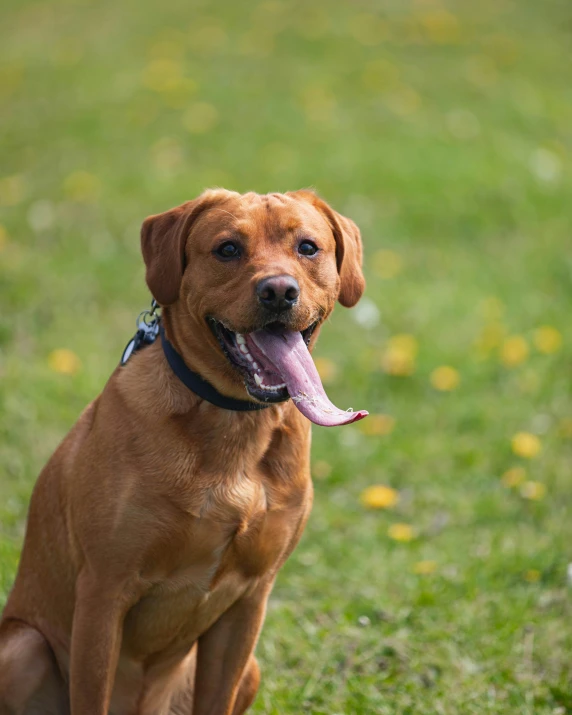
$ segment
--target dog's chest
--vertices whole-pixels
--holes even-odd
[[[207,496],[200,516],[190,517],[184,529],[180,528],[167,544],[162,544],[159,557],[151,560],[142,575],[152,583],[144,598],[129,612],[125,624],[125,646],[134,654],[144,657],[161,652],[169,653],[184,652],[204,632],[258,579],[278,569],[291,546],[299,521],[298,508],[269,508],[264,495],[257,491],[247,496],[244,489],[240,495],[235,488],[229,494],[220,490]]]

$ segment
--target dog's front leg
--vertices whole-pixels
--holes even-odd
[[[254,649],[264,619],[266,604],[274,580],[259,585],[244,595],[227,611],[199,638],[198,648],[193,715],[232,715],[238,690],[245,668]]]
[[[119,591],[116,587],[110,588],[108,583],[103,583],[93,575],[81,574],[76,585],[76,599],[72,630],[70,682],[71,715],[107,715],[118,661],[124,616],[130,604],[125,597],[126,590]]]

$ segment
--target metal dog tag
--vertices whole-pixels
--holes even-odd
[[[122,366],[125,365],[133,353],[137,351],[141,344],[141,339],[140,332],[142,331],[138,331],[135,335],[129,342],[125,348],[122,355],[120,363]]]
[[[160,315],[157,314],[158,305],[154,300],[151,309],[142,312],[139,316],[137,322],[137,331],[134,336],[128,343],[123,352],[120,363],[122,366],[126,364],[132,355],[146,345],[152,344],[156,339],[159,333],[159,329]]]

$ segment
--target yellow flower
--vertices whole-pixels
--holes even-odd
[[[522,497],[526,499],[538,501],[543,499],[546,493],[546,486],[539,482],[531,481],[527,481],[522,484],[520,491]]]
[[[6,229],[3,225],[0,224],[0,252],[3,250],[8,241],[8,233]]]
[[[391,525],[388,529],[388,535],[391,539],[402,542],[409,542],[415,538],[416,534],[412,526],[408,524],[402,523],[396,523]]]
[[[426,14],[421,17],[421,21],[429,40],[437,44],[454,44],[458,42],[460,38],[460,25],[458,19],[450,13],[444,10],[437,9],[432,12]]]
[[[415,369],[415,361],[418,349],[417,341],[414,336],[406,334],[400,334],[392,337],[388,342],[387,348],[382,356],[382,369],[389,374],[399,376],[406,376],[412,374]]]
[[[370,414],[368,418],[359,422],[358,427],[362,432],[364,434],[368,436],[381,436],[389,434],[393,431],[395,424],[395,418],[389,415],[383,414]]]
[[[68,349],[56,349],[49,354],[48,359],[48,366],[55,372],[63,374],[72,375],[76,374],[81,369],[81,362],[79,358],[75,353]]]
[[[184,126],[190,133],[197,134],[201,134],[209,132],[217,123],[219,115],[217,109],[211,104],[204,102],[197,102],[189,107],[182,120]]]
[[[330,474],[332,470],[331,465],[327,462],[323,460],[318,460],[313,464],[312,469],[312,475],[319,479],[323,479],[327,478]]]
[[[524,458],[531,459],[537,456],[541,450],[541,444],[539,439],[536,435],[526,432],[519,432],[513,436],[511,443],[513,452],[519,456]]]
[[[338,372],[336,364],[330,359],[323,357],[317,357],[313,359],[321,379],[324,384],[329,384],[333,382]]]
[[[25,197],[26,193],[26,185],[22,175],[11,175],[0,179],[0,206],[14,206],[20,203]]]
[[[377,250],[372,257],[373,270],[381,279],[389,279],[393,278],[400,273],[403,267],[403,262],[401,256],[397,253],[391,250]]]
[[[416,339],[413,335],[407,334],[399,334],[392,336],[389,340],[389,347],[396,348],[409,353],[415,356],[418,350],[418,344]]]
[[[143,75],[143,84],[147,87],[157,92],[169,92],[178,89],[183,78],[181,63],[171,58],[153,59],[145,69]]]
[[[400,73],[398,67],[384,59],[377,59],[366,64],[361,79],[362,83],[365,88],[370,91],[382,91],[386,89],[390,86],[395,86],[398,81]]]
[[[513,467],[504,472],[501,478],[502,483],[505,487],[510,488],[515,487],[519,485],[525,480],[526,476],[526,471],[523,467],[517,466],[518,467]]]
[[[437,568],[437,564],[436,561],[430,560],[424,560],[418,562],[413,565],[412,569],[413,573],[420,575],[429,575],[435,572]]]
[[[394,489],[384,485],[374,485],[367,488],[361,493],[360,498],[361,501],[364,506],[374,509],[379,509],[390,508],[396,505],[399,499],[399,493]]]
[[[337,105],[336,99],[332,93],[328,88],[318,85],[305,87],[302,93],[300,99],[304,112],[309,120],[318,123],[324,122],[325,123],[329,122]]]
[[[532,569],[528,569],[524,574],[524,578],[527,582],[532,583],[536,583],[540,580],[541,576],[540,570]]]
[[[476,338],[475,345],[477,351],[481,356],[486,357],[489,355],[490,351],[499,346],[506,333],[506,327],[497,321],[485,326],[477,339]]]
[[[545,325],[537,329],[534,333],[534,343],[538,351],[545,354],[551,354],[557,352],[560,348],[562,344],[562,334],[554,327]]]
[[[86,171],[81,170],[71,173],[65,180],[63,184],[63,188],[66,195],[72,200],[78,202],[84,202],[88,203],[96,201],[99,195],[101,187],[100,180],[92,174]]]
[[[182,109],[188,106],[190,98],[197,92],[198,84],[193,79],[186,77],[182,77],[177,83],[163,92],[161,96],[166,105],[174,109]]]
[[[572,438],[572,417],[566,417],[561,420],[559,424],[559,431],[562,436],[566,438]]]
[[[522,363],[527,359],[529,352],[529,348],[525,339],[522,336],[516,335],[506,337],[501,347],[500,354],[500,359],[503,364],[508,367],[514,367]]]
[[[431,373],[430,378],[431,383],[435,389],[442,391],[452,391],[456,389],[460,382],[460,377],[459,373],[455,368],[448,366],[442,366],[437,368]]]
[[[196,81],[184,75],[184,68],[182,63],[189,40],[185,32],[180,30],[166,29],[160,33],[159,37],[154,41],[149,50],[151,60],[143,72],[142,81],[145,86],[161,95],[161,99],[166,105],[175,109],[180,109],[188,106],[190,96],[197,91],[198,85]],[[155,112],[155,108],[149,113],[151,106],[147,96],[146,103],[145,120],[150,113],[152,122],[152,116]]]
[[[13,59],[10,65],[4,65],[0,70],[0,96],[4,99],[9,98],[21,84],[23,79],[24,74],[22,66],[17,65]]]

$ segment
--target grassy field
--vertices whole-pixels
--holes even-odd
[[[571,7],[557,0],[405,1],[216,3],[170,0],[159,3],[103,0],[7,1],[2,9],[0,56],[2,157],[0,175],[0,606],[14,578],[29,496],[39,470],[83,408],[103,387],[149,298],[143,279],[138,232],[143,217],[170,207],[213,185],[264,192],[311,186],[361,226],[366,247],[367,295],[354,312],[338,308],[318,345],[319,366],[332,399],[342,407],[368,408],[375,416],[353,427],[314,430],[315,508],[304,538],[278,579],[258,651],[264,680],[253,712],[271,714],[562,715],[572,712],[572,613],[567,568],[572,559],[571,224],[572,85],[570,71]]]

